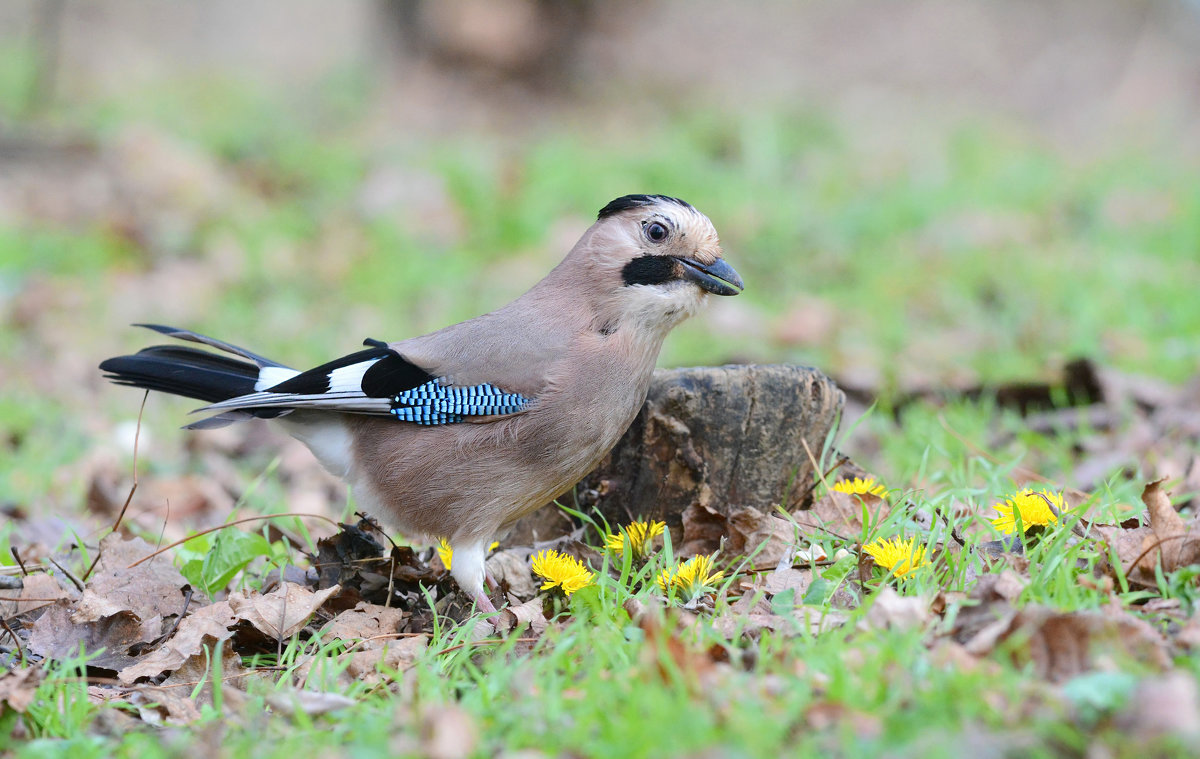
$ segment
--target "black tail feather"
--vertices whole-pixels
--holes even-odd
[[[172,346],[154,346],[141,350],[136,354],[110,358],[101,363],[99,368],[115,383],[164,392],[213,403],[253,392],[260,369],[256,365],[192,348]]]
[[[189,330],[162,325],[144,323],[132,325],[149,329],[174,338],[203,344],[247,359],[255,363],[259,367],[286,367],[278,363],[240,347]]]

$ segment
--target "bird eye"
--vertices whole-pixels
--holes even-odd
[[[648,239],[657,243],[664,241],[668,235],[668,230],[666,226],[659,222],[653,222],[646,226],[644,232]]]

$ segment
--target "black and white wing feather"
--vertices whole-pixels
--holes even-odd
[[[531,400],[486,383],[469,386],[453,386],[412,363],[398,353],[373,341],[366,341],[372,347],[304,372],[282,369],[261,372],[256,391],[216,403],[198,410],[202,413],[214,412],[225,413],[236,410],[309,409],[372,415],[390,415],[401,421],[425,425],[452,424],[471,418],[513,414],[526,409]]]

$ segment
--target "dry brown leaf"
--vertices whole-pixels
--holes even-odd
[[[164,672],[177,670],[192,658],[200,655],[205,647],[232,637],[233,633],[228,629],[236,623],[238,618],[233,612],[228,601],[221,601],[194,611],[182,620],[172,637],[160,647],[117,673],[118,680],[125,684],[130,684],[143,677],[156,677]]]
[[[38,687],[45,676],[45,671],[40,667],[25,667],[11,670],[0,675],[0,703],[17,712],[24,713],[33,702]]]
[[[766,574],[764,579],[763,590],[773,595],[777,594],[789,589],[794,590],[794,597],[797,601],[803,598],[812,582],[813,570],[809,568],[803,568],[781,567]]]
[[[729,533],[729,549],[735,555],[753,556],[755,567],[774,567],[796,550],[797,528],[787,520],[770,514],[766,514],[752,507],[746,507],[730,514],[727,521]]]
[[[265,635],[272,639],[287,639],[300,630],[326,599],[340,590],[338,585],[315,592],[296,584],[284,582],[282,586],[265,595],[252,591],[248,594],[231,593],[228,600],[235,615],[248,622]]]
[[[472,754],[477,743],[477,731],[473,718],[462,708],[453,704],[439,704],[425,710],[421,717],[421,754],[432,759],[464,759]]]
[[[806,710],[805,715],[809,728],[818,731],[823,731],[844,727],[848,729],[861,740],[874,740],[882,733],[883,724],[880,717],[839,702],[817,701]]]
[[[154,548],[140,538],[125,539],[118,533],[111,533],[102,540],[99,547],[100,557],[96,569],[72,615],[72,620],[77,623],[93,622],[126,611],[132,612],[138,619],[146,620],[156,616],[164,617],[181,614],[185,599],[183,588],[187,582],[166,556],[159,556],[132,568],[128,566],[154,552]],[[200,603],[196,598],[191,603]]]
[[[704,554],[712,554],[720,548],[722,539],[728,535],[728,524],[725,516],[703,505],[694,502],[680,515],[684,532],[678,555],[685,556]]]
[[[392,638],[380,637],[397,633],[407,613],[397,608],[381,606],[360,601],[353,609],[342,611],[322,629],[322,637],[346,640],[364,639],[359,648],[381,648]]]
[[[273,691],[267,694],[266,701],[276,712],[290,715],[301,714],[312,716],[324,715],[354,705],[357,701],[346,696],[330,692],[292,689],[285,691]]]
[[[354,652],[344,673],[351,679],[364,681],[369,684],[375,684],[383,681],[391,676],[391,671],[401,672],[412,667],[427,647],[428,637],[424,635],[418,635],[389,642],[384,647]],[[389,670],[381,673],[380,669]]]
[[[1118,727],[1124,732],[1145,739],[1172,736],[1194,739],[1200,736],[1200,690],[1194,677],[1182,671],[1175,670],[1156,677],[1148,678],[1139,683],[1125,710],[1116,719]]]
[[[720,670],[728,667],[727,663],[719,662],[714,656],[712,650],[702,651],[686,643],[678,634],[678,630],[695,623],[694,615],[672,613],[667,618],[668,626],[664,626],[660,614],[642,613],[636,622],[644,634],[644,644],[641,651],[642,671],[655,673],[666,682],[672,682],[676,676],[682,676],[693,691],[700,692],[711,686],[719,675]]]
[[[136,644],[150,642],[161,634],[162,620],[158,616],[142,621],[129,610],[94,621],[80,624],[74,622],[68,605],[61,601],[46,609],[33,625],[28,645],[31,652],[47,658],[61,660],[77,655],[82,648],[90,654],[105,649],[96,656],[88,658],[89,666],[118,671],[136,662],[138,657],[129,653],[130,648]]]
[[[236,711],[236,702],[243,693],[237,686],[244,686],[247,673],[251,671],[242,666],[241,659],[234,649],[231,640],[226,640],[219,644],[190,658],[161,683],[159,687],[191,695],[197,686],[202,686],[194,699],[197,706],[213,705],[214,679],[222,682],[222,697],[227,708]],[[217,673],[213,668],[219,650],[221,669]],[[148,686],[136,686],[143,689]]]
[[[973,655],[986,655],[1002,642],[1011,638],[1018,644],[1011,652],[1014,659],[1032,661],[1040,677],[1055,682],[1060,682],[1095,668],[1104,657],[1112,655],[1129,657],[1160,669],[1166,669],[1170,663],[1164,639],[1146,622],[1123,612],[1079,612],[1063,613],[1041,606],[1030,606],[1018,611],[1008,610],[995,622],[978,631],[969,639],[958,638]]]
[[[1200,535],[1192,535],[1194,523],[1187,526],[1170,502],[1169,494],[1161,489],[1162,479],[1147,484],[1142,493],[1142,500],[1146,507],[1154,537],[1147,536],[1142,545],[1143,552],[1148,552],[1151,569],[1155,562],[1153,556],[1161,554],[1163,570],[1169,572],[1183,566],[1200,562]]]
[[[1200,651],[1200,611],[1197,611],[1183,626],[1174,637],[1174,642],[1192,652]]]
[[[21,578],[23,583],[20,590],[4,591],[0,595],[17,599],[31,599],[29,600],[8,600],[0,601],[0,616],[7,618],[24,615],[53,604],[55,600],[39,600],[43,599],[69,599],[70,595],[56,577],[46,573],[35,573]]]
[[[543,634],[550,624],[544,613],[544,600],[538,596],[522,604],[508,607],[501,610],[498,616],[492,620],[495,630],[502,632],[511,632],[529,627],[530,632],[534,635],[539,636]]]
[[[933,618],[928,601],[922,598],[901,596],[890,586],[885,586],[877,595],[865,617],[865,621],[868,627],[881,630],[906,630],[923,627]]]
[[[522,601],[528,600],[537,595],[538,585],[534,581],[528,557],[528,550],[516,549],[499,550],[487,558],[486,567],[495,581],[510,594],[514,595]]]
[[[189,696],[189,690],[181,688],[164,688],[147,687],[135,689],[128,693],[125,700],[137,708],[140,718],[149,725],[187,725],[200,719],[201,714],[196,704]]]
[[[1145,585],[1153,586],[1157,584],[1153,576],[1156,553],[1143,550],[1147,542],[1155,540],[1155,533],[1148,525],[1131,528],[1124,528],[1117,525],[1100,525],[1095,527],[1108,545],[1115,549],[1119,561],[1130,579]],[[1138,562],[1135,567],[1134,562]]]

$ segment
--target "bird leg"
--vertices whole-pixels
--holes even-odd
[[[495,579],[490,571],[485,567],[484,580],[486,588],[491,591],[495,591],[499,589],[498,583]]]
[[[490,599],[485,592],[481,591],[472,596],[478,610],[484,613],[495,613],[497,610]]]
[[[477,540],[456,545],[452,542],[454,553],[451,569],[451,574],[462,589],[470,594],[478,610],[487,613],[494,613],[496,608],[484,590],[485,581],[490,579],[487,574],[485,566],[487,540]]]

